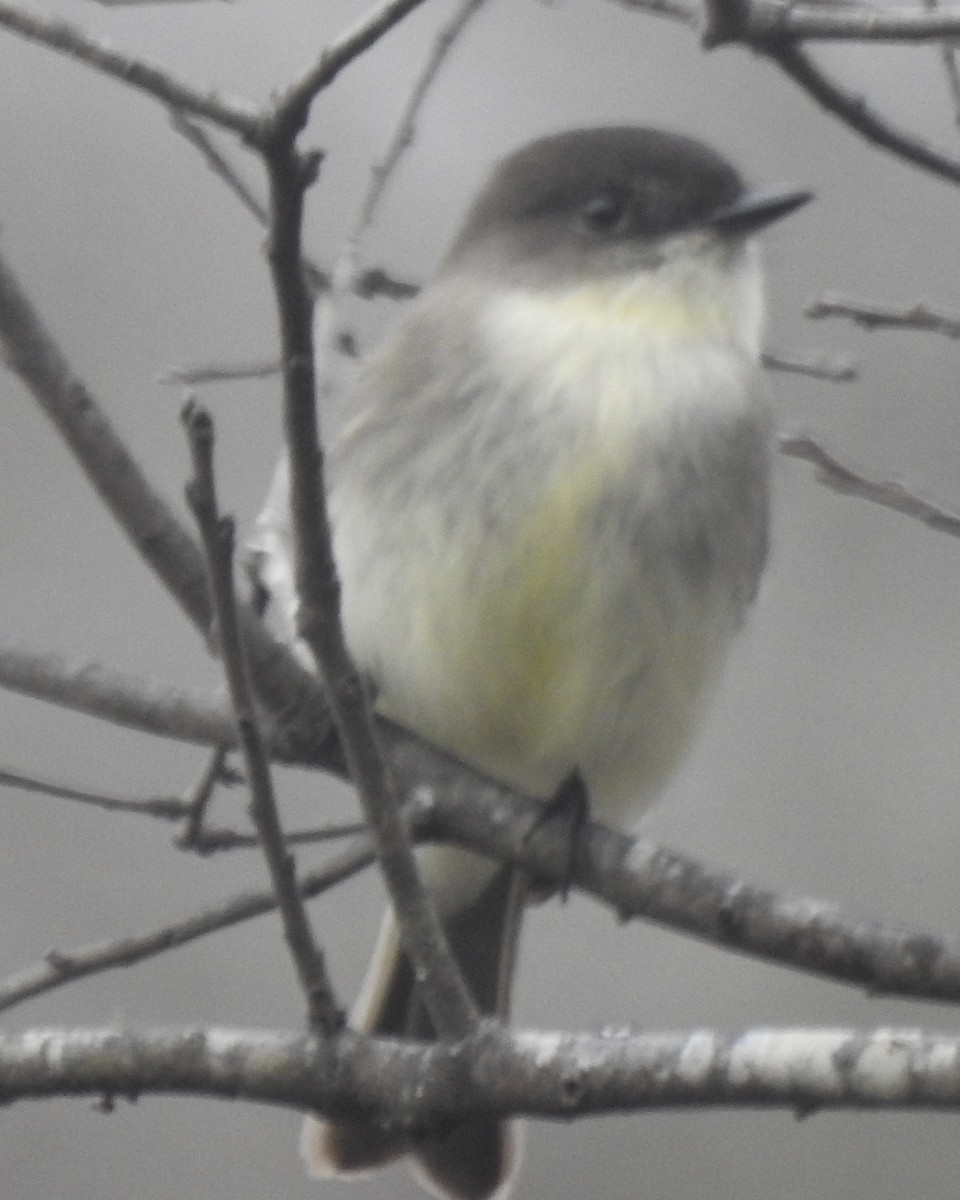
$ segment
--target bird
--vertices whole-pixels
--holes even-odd
[[[759,377],[764,301],[756,235],[812,198],[804,189],[756,190],[713,147],[677,133],[626,125],[570,130],[541,137],[503,158],[479,192],[439,269],[364,368],[346,404],[346,421],[327,454],[328,503],[346,646],[375,691],[377,710],[489,775],[533,797],[553,798],[570,778],[582,781],[592,817],[621,828],[632,824],[657,795],[691,742],[730,644],[757,592],[768,549],[771,418]],[[308,1116],[300,1147],[309,1171],[319,1176],[364,1173],[408,1154],[425,1188],[445,1200],[489,1200],[506,1195],[519,1160],[513,1123],[485,1116],[415,1135],[368,1120],[335,1121]],[[461,849],[426,847],[416,851],[454,954],[480,1011],[506,1020],[520,924],[531,890],[524,874]],[[435,1039],[393,916],[387,913],[351,1023],[372,1034]],[[292,627],[296,607],[282,472],[254,538],[267,588],[280,598]]]

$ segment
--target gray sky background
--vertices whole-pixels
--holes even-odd
[[[956,191],[874,151],[832,121],[767,64],[736,48],[702,55],[691,33],[597,0],[492,2],[471,28],[433,93],[365,251],[367,261],[419,279],[430,270],[492,159],[532,136],[569,126],[624,121],[667,126],[714,141],[757,182],[809,184],[819,200],[769,238],[770,346],[786,351],[845,351],[860,360],[861,382],[844,387],[778,375],[769,379],[783,427],[813,429],[840,455],[960,504],[957,344],[925,334],[873,334],[801,318],[803,303],[827,288],[901,304],[925,298],[956,308]],[[763,594],[697,750],[643,826],[650,835],[763,883],[834,898],[852,911],[940,931],[957,926],[960,557],[956,543],[882,510],[826,492],[802,463],[780,464],[774,557]],[[0,32],[0,232],[4,248],[72,359],[166,495],[179,506],[188,461],[178,421],[179,395],[154,381],[170,365],[273,356],[277,342],[259,230],[168,126],[162,108],[75,64]],[[514,1196],[666,1200],[956,1199],[960,1148],[954,1116],[663,1114],[528,1128],[528,1157]],[[0,383],[0,617],[3,635],[190,685],[217,678],[194,634],[119,536],[31,401],[8,376]],[[0,1179],[9,1200],[84,1200],[411,1199],[419,1194],[402,1170],[352,1185],[305,1182],[295,1154],[297,1117],[246,1105],[147,1098],[106,1118],[84,1100],[19,1105],[0,1114]],[[952,1009],[876,1000],[634,925],[619,928],[607,911],[578,899],[533,913],[524,939],[515,1020],[539,1027],[911,1024],[956,1028]],[[196,862],[173,851],[167,829],[10,791],[0,805],[0,973],[12,972],[56,949],[147,930],[266,880],[254,854]],[[56,1024],[300,1026],[301,1006],[273,919],[264,919],[131,970],[77,984],[4,1016],[4,1028]],[[364,10],[349,0],[255,0],[110,11],[86,3],[36,3],[194,80],[262,100]],[[310,250],[328,260],[346,229],[445,6],[431,3],[347,73],[317,105],[309,137],[328,154],[310,210]],[[0,763],[135,795],[188,786],[204,756],[0,693]],[[902,124],[960,153],[936,51],[831,47],[816,56]],[[277,388],[266,381],[211,389],[224,503],[249,527],[279,446]],[[380,889],[371,875],[313,907],[342,994],[353,994],[379,916]],[[348,800],[318,779],[282,774],[292,824],[348,809]],[[358,314],[366,345],[397,313],[383,301]]]

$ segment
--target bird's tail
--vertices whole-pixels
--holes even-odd
[[[301,1152],[310,1174],[321,1177],[369,1172],[409,1153],[425,1187],[443,1200],[489,1200],[504,1196],[518,1161],[518,1135],[512,1124],[492,1117],[476,1117],[440,1131],[427,1131],[417,1137],[370,1121],[332,1122],[308,1116],[303,1129]],[[451,947],[481,1013],[507,1018],[516,947],[524,903],[524,877],[512,868],[499,869],[475,899],[443,922]],[[353,1016],[354,1027],[371,1034],[422,1040],[435,1040],[436,1033],[415,986],[412,968],[401,947],[398,930],[392,912],[388,911]]]

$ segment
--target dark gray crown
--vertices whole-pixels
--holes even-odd
[[[558,242],[591,244],[655,239],[696,226],[740,197],[745,187],[739,173],[720,155],[696,140],[662,131],[624,126],[571,131],[545,137],[526,145],[503,160],[475,202],[447,260],[449,264],[503,232],[527,247],[532,255],[547,252]]]

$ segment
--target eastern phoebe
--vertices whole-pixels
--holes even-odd
[[[583,778],[595,818],[623,825],[649,804],[689,742],[730,640],[755,595],[767,548],[769,424],[757,379],[763,306],[755,233],[809,200],[806,191],[753,192],[722,157],[697,141],[653,130],[617,127],[568,132],[536,141],[504,159],[479,195],[441,268],[365,371],[350,401],[348,423],[328,456],[330,510],[346,640],[356,662],[374,683],[378,710],[524,793],[549,798],[574,770]],[[302,1149],[311,1172],[323,1175],[365,1171],[410,1152],[428,1189],[452,1200],[481,1200],[505,1192],[516,1157],[508,1124],[481,1118],[415,1139],[372,1123],[339,1124],[307,1118]],[[522,876],[465,851],[429,847],[417,853],[448,929],[451,945],[481,1010],[505,1017],[524,890]],[[372,1033],[419,1038],[435,1036],[388,912],[353,1021]],[[288,521],[276,492],[257,533],[266,581],[293,612]]]

